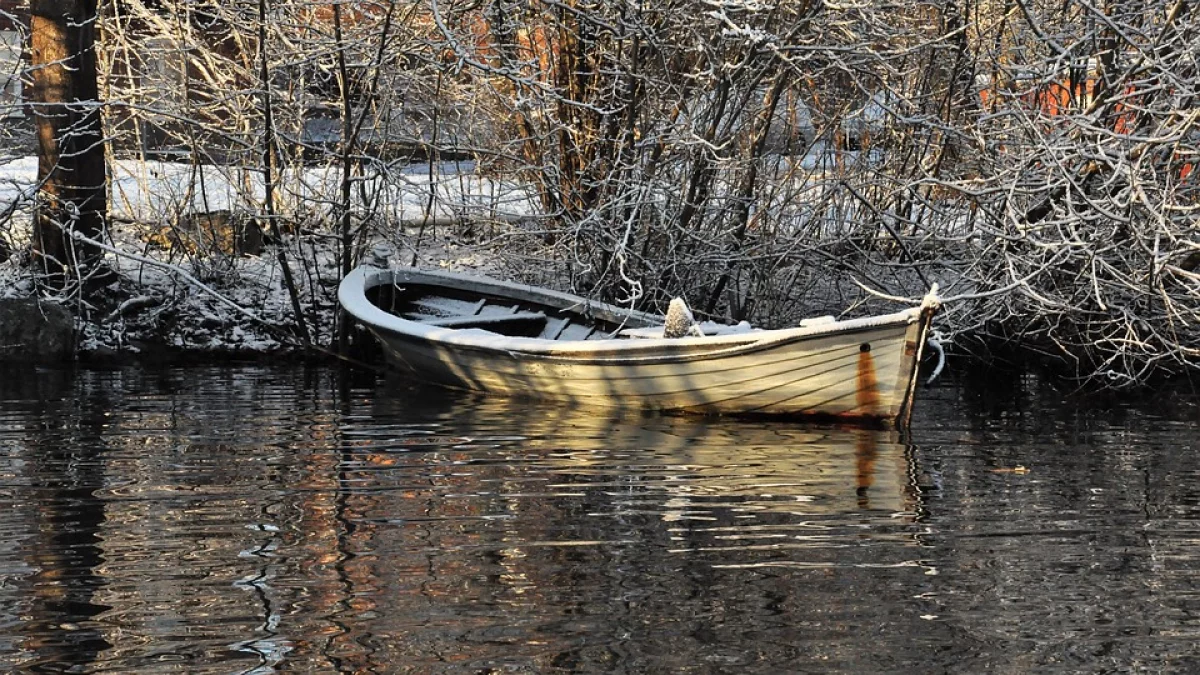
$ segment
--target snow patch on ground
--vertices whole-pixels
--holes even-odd
[[[380,170],[354,179],[353,210],[387,222],[444,223],[476,218],[510,221],[528,217],[536,212],[535,196],[517,185],[472,173],[474,164],[413,165],[397,170]],[[134,219],[223,210],[260,212],[265,190],[261,172],[237,167],[159,162],[117,161],[111,163],[110,213],[114,216]],[[330,166],[285,171],[276,180],[277,209],[282,214],[329,212],[340,192],[341,168]]]

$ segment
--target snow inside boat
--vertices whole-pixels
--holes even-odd
[[[391,364],[433,383],[512,396],[554,399],[605,406],[717,414],[778,414],[905,423],[910,416],[921,355],[938,298],[931,292],[920,306],[889,314],[839,321],[830,317],[802,322],[795,328],[768,330],[704,323],[685,337],[663,337],[664,318],[546,289],[450,272],[388,267],[379,260],[354,269],[339,285],[339,301],[345,310],[379,339]]]

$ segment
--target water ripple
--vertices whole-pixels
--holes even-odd
[[[913,435],[786,423],[616,414],[408,388],[402,383],[352,379],[319,368],[233,368],[0,371],[0,669],[18,671],[213,673],[246,672],[513,672],[1054,671],[1103,670],[1115,664],[1169,670],[1200,659],[1200,459],[1193,425],[1162,411],[1073,411],[1043,400],[981,406],[969,391],[932,390]]]

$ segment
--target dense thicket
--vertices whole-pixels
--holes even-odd
[[[176,223],[188,212],[236,208],[274,231],[282,258],[305,261],[318,242],[334,241],[343,253],[336,271],[303,267],[308,276],[336,278],[366,240],[388,236],[411,246],[457,230],[450,223],[507,237],[514,274],[627,304],[659,305],[682,293],[702,313],[771,325],[809,313],[878,301],[875,294],[917,296],[935,281],[949,299],[941,330],[965,347],[1005,339],[1054,358],[1081,377],[1122,385],[1200,366],[1200,234],[1198,230],[1198,20],[1194,4],[1180,0],[939,0],[932,2],[697,0],[624,1],[436,0],[324,4],[290,0],[215,2],[160,0],[117,3],[102,20],[102,67],[111,158],[172,159],[197,167],[171,199],[154,201],[161,222]],[[298,317],[314,304],[331,303],[330,284],[290,281]],[[205,178],[240,187],[232,203],[207,204]],[[303,332],[328,341],[335,328],[316,324]]]

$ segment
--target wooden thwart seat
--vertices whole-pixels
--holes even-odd
[[[541,312],[516,312],[508,314],[463,315],[433,319],[423,322],[429,325],[439,327],[461,329],[470,328],[495,329],[520,325],[525,326],[533,324],[544,324],[548,318]]]

